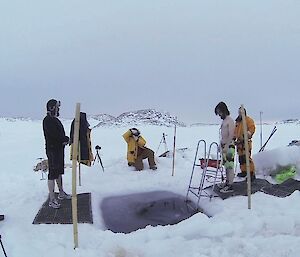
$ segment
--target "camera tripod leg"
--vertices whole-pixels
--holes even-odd
[[[100,156],[98,152],[98,157],[100,164],[102,168],[103,173],[104,171],[104,167]]]
[[[93,163],[94,166],[96,159],[98,159],[98,161],[100,164],[102,168],[103,173],[104,171],[104,167],[99,153],[98,149],[96,149],[96,153]]]
[[[163,153],[158,156],[159,157],[167,157],[167,155],[169,152],[166,140],[166,136],[167,136],[164,132],[163,134],[157,150],[156,153],[157,154],[158,154],[158,150],[160,149],[161,144],[164,144],[165,150]]]

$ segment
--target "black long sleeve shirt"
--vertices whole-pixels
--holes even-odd
[[[45,140],[46,150],[51,150],[60,149],[64,147],[63,143],[67,143],[70,139],[65,135],[65,131],[63,126],[61,122],[57,117],[53,117],[48,114],[44,119],[43,122],[43,129]]]

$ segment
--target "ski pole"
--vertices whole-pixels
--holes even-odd
[[[7,257],[7,255],[4,248],[2,241],[1,234],[0,236],[0,241],[3,252],[5,256],[6,257]]]
[[[173,155],[172,170],[172,176],[174,176],[175,164],[175,157],[176,143],[176,123],[175,125],[174,134],[174,138],[173,151]],[[176,120],[177,122],[177,117]]]
[[[277,130],[276,125],[271,132],[267,140],[264,144],[259,151],[259,152],[264,150],[265,147],[268,142]]]
[[[277,127],[275,125],[271,133],[270,134],[270,135],[267,140],[264,144],[260,149],[259,152],[260,152],[264,151],[265,147],[271,138],[275,133],[277,131]]]

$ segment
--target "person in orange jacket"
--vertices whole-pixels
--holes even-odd
[[[236,123],[234,135],[235,143],[237,148],[237,152],[239,157],[240,168],[241,172],[236,175],[239,177],[245,177],[247,176],[246,163],[246,157],[244,139],[244,135],[242,119],[241,108],[239,108],[239,114],[237,118],[236,119]],[[251,180],[255,180],[255,166],[251,156],[252,146],[252,138],[256,128],[255,125],[254,120],[246,114],[246,110],[244,108],[245,112],[246,124],[247,128],[248,142],[249,156],[250,168]]]
[[[148,161],[150,169],[155,170],[157,169],[154,158],[154,154],[153,150],[149,149],[150,148],[145,147],[146,142],[144,138],[141,136],[140,131],[136,128],[132,128],[123,134],[123,137],[127,144],[127,156],[128,164],[129,166],[133,166],[139,171],[143,170],[144,166],[143,163],[143,159],[148,159]]]

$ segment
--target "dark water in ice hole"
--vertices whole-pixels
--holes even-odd
[[[194,203],[190,202],[188,205],[185,201],[185,197],[168,191],[151,191],[153,192],[140,193],[110,197],[104,198],[101,204],[101,211],[106,228],[117,233],[121,232],[124,233],[129,233],[145,227],[149,225],[155,226],[160,225],[176,224],[186,219],[198,212]]]

